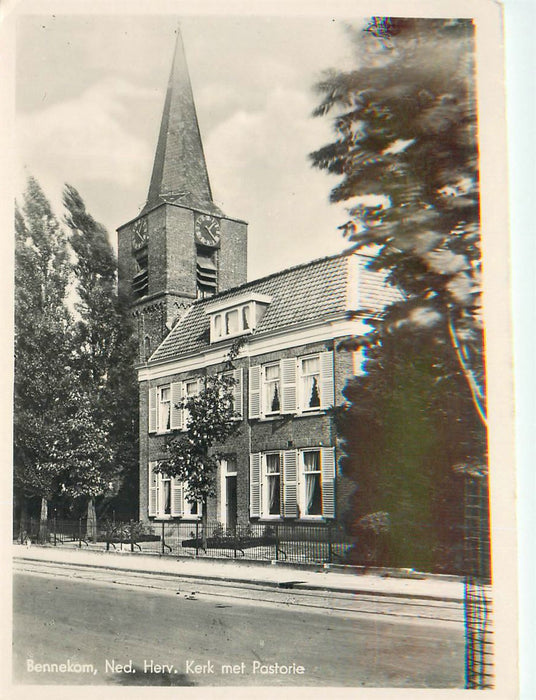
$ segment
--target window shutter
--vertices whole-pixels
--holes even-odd
[[[156,432],[157,428],[157,388],[149,388],[149,432]]]
[[[183,515],[183,485],[181,481],[175,477],[171,479],[171,515],[176,517]]]
[[[243,416],[243,383],[242,378],[243,372],[242,368],[233,370],[233,376],[235,383],[233,388],[234,400],[234,410],[238,415],[241,419]]]
[[[298,515],[297,498],[297,450],[283,451],[282,475],[283,483],[283,517],[295,517]]]
[[[335,518],[335,482],[336,472],[335,447],[321,449],[321,455],[322,513],[325,518]]]
[[[260,517],[261,497],[261,462],[260,453],[252,453],[250,456],[250,517]]]
[[[249,418],[259,418],[261,413],[261,366],[254,366],[249,368]]]
[[[327,408],[333,406],[335,402],[334,391],[333,353],[332,351],[320,353],[320,383],[322,408]]]
[[[158,508],[158,474],[154,470],[155,462],[149,462],[148,467],[148,516],[156,516]]]
[[[177,406],[180,402],[182,398],[182,382],[175,382],[171,384],[171,415],[170,426],[172,430],[177,429],[182,429],[183,411],[182,406]]]
[[[188,408],[183,408],[182,411],[182,426],[181,426],[183,430],[187,430],[189,421],[190,414]],[[181,389],[180,393],[183,400],[187,399],[186,390],[186,382],[181,382]]]
[[[281,409],[282,413],[295,413],[297,409],[296,389],[297,389],[296,383],[297,367],[295,358],[289,358],[281,360],[281,376],[282,396]]]

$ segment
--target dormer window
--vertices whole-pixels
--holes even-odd
[[[264,314],[271,300],[268,296],[257,294],[239,296],[209,305],[205,311],[210,317],[211,343],[222,339],[234,337],[253,332]]]

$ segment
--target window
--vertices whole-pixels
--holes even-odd
[[[321,454],[319,450],[301,451],[301,472],[303,476],[301,494],[301,506],[300,510],[305,516],[309,515],[311,516],[322,515],[321,473],[321,469],[320,460]]]
[[[335,518],[335,447],[319,447],[296,450],[287,450],[276,452],[256,453],[250,454],[250,517],[255,518],[259,517],[266,518],[274,517],[311,519],[318,518]]]
[[[184,495],[183,512],[183,516],[196,516],[200,514],[201,510],[201,504],[195,501],[191,502],[188,500],[187,483],[184,487]]]
[[[248,305],[243,307],[242,308],[242,326],[244,330],[246,330],[250,329],[250,320],[249,322],[250,314],[250,306]]]
[[[158,422],[157,426],[158,432],[168,432],[171,428],[171,390],[169,385],[165,386],[159,387],[158,392]]]
[[[297,358],[285,358],[276,363],[249,367],[249,418],[270,417],[279,414],[303,414],[327,409],[334,404],[333,352],[323,352],[309,356]]]
[[[171,478],[164,474],[160,474],[160,493],[159,514],[171,516]]]
[[[234,309],[225,313],[225,335],[233,335],[237,333],[242,329],[239,324],[240,317],[238,309]]]
[[[280,412],[281,406],[281,394],[280,371],[280,367],[279,363],[274,365],[268,365],[263,368],[264,376],[264,380],[263,384],[264,388],[264,402],[266,416],[268,415]]]
[[[186,399],[195,396],[199,394],[200,387],[200,383],[198,379],[190,380],[182,382],[183,390],[183,398]],[[183,429],[187,429],[190,418],[190,414],[187,408],[183,408],[182,425]]]
[[[320,387],[320,360],[318,355],[313,357],[306,358],[299,360],[300,388],[301,392],[300,401],[300,405],[303,411],[307,411],[317,409],[321,406]]]
[[[150,433],[165,433],[173,430],[182,428],[182,416],[183,412],[180,406],[182,387],[182,382],[171,382],[173,383],[150,388],[149,393],[148,429]]]
[[[202,510],[201,503],[189,503],[187,484],[165,474],[154,470],[158,462],[150,462],[148,466],[148,516],[163,519],[177,517],[198,519]]]
[[[265,491],[265,503],[263,503],[263,514],[270,516],[281,514],[280,474],[280,453],[272,453],[264,455],[265,477],[266,488]]]
[[[253,332],[263,316],[271,300],[268,296],[253,293],[247,293],[207,305],[206,312],[210,317],[210,331],[211,343],[224,338],[231,337]]]
[[[250,331],[249,318],[249,311],[247,307],[236,308],[214,315],[212,322],[212,330],[211,337],[212,341],[222,338],[235,336]]]

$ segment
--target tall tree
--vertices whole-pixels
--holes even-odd
[[[88,500],[88,521],[95,522],[95,498],[104,494],[115,497],[125,481],[137,481],[135,474],[137,466],[137,389],[134,367],[134,354],[135,348],[126,302],[117,296],[117,264],[106,229],[89,214],[81,197],[74,187],[66,185],[64,190],[65,220],[71,231],[70,242],[75,255],[74,268],[77,297],[75,307],[77,318],[75,326],[76,366],[80,380],[75,407],[70,417],[71,439],[69,445],[73,459],[68,489],[73,495],[85,495]]]
[[[475,471],[485,463],[486,421],[480,282],[481,276],[476,108],[474,90],[474,29],[470,20],[445,20],[374,18],[366,28],[351,31],[355,46],[357,68],[349,72],[330,71],[317,87],[322,97],[316,115],[332,114],[336,140],[312,154],[313,165],[342,177],[331,193],[332,202],[349,201],[348,220],[341,228],[356,249],[374,245],[377,254],[371,268],[387,272],[387,281],[401,291],[400,301],[390,305],[381,319],[371,319],[373,330],[368,338],[349,343],[347,347],[366,346],[365,376],[354,379],[347,389],[348,413],[342,420],[347,447],[346,471],[357,483],[352,518],[358,523],[374,512],[391,512],[391,529],[413,527],[407,538],[417,542],[414,525],[432,527],[437,518],[441,489],[461,498],[453,468],[462,465]],[[450,541],[445,530],[461,528],[460,507],[451,501],[450,516],[437,524],[443,533],[430,539],[431,547]],[[403,556],[416,557],[415,549]],[[397,487],[400,501],[394,502]]]
[[[41,498],[41,522],[46,523],[48,502],[56,492],[67,466],[63,438],[66,415],[64,398],[70,394],[73,386],[72,345],[72,318],[66,306],[70,271],[69,252],[66,237],[37,181],[29,177],[21,210],[17,205],[15,220],[15,366],[14,389],[14,478],[15,492],[23,503],[28,496]]]

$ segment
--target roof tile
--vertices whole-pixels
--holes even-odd
[[[223,301],[248,292],[268,295],[272,300],[255,331],[257,335],[341,314],[348,310],[347,284],[349,263],[352,254],[344,253],[290,268],[228,290],[210,298],[194,302],[188,313],[180,320],[150,358],[149,363],[165,361],[208,348],[210,341],[210,322],[205,308],[216,301]],[[361,254],[355,254],[359,261],[360,273],[358,278],[360,282],[359,298],[361,308],[368,311],[379,311],[399,297],[398,292],[385,284],[385,274],[366,269],[371,257]]]

